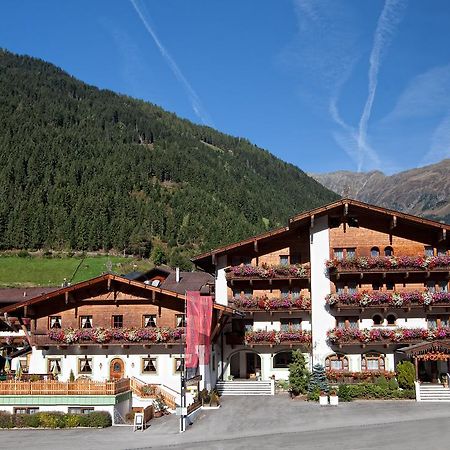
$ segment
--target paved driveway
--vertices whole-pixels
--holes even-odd
[[[405,401],[372,401],[343,404],[336,408],[330,407],[324,408],[314,404],[291,400],[283,396],[269,397],[225,397],[219,410],[203,411],[192,427],[183,435],[179,435],[177,417],[172,416],[152,421],[152,425],[144,432],[133,432],[129,427],[116,427],[100,430],[83,429],[67,430],[9,430],[0,432],[0,448],[11,449],[15,448],[40,449],[58,448],[64,450],[77,449],[127,449],[150,448],[217,449],[270,449],[279,447],[285,449],[380,449],[444,449],[450,447],[450,403],[420,403]]]

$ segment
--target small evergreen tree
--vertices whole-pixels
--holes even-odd
[[[416,377],[414,365],[409,361],[403,361],[397,364],[397,379],[399,386],[403,389],[414,389],[414,382]]]
[[[294,395],[305,394],[306,392],[310,376],[310,374],[306,366],[306,362],[305,358],[303,354],[300,350],[294,350],[292,353],[292,362],[289,366],[289,388],[290,392]]]
[[[308,394],[312,394],[318,391],[322,391],[328,393],[329,389],[329,384],[326,375],[325,370],[323,366],[319,364],[315,364],[313,367],[312,374],[308,386]]]

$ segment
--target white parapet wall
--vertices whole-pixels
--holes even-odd
[[[310,250],[311,272],[311,292],[312,314],[312,344],[313,348],[312,353],[313,357],[312,364],[321,363],[323,366],[326,356],[333,352],[327,342],[327,331],[335,326],[335,318],[330,314],[326,308],[325,297],[331,290],[330,281],[326,269],[325,263],[329,259],[330,249],[328,218],[326,215],[315,219],[313,227],[310,230]]]

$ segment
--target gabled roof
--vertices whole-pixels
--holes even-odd
[[[110,274],[105,274],[70,286],[64,287],[0,309],[0,315],[7,314],[16,317],[28,317],[32,315],[35,317],[41,317],[49,315],[49,311],[55,311],[73,308],[75,302],[105,294],[110,293],[114,296],[114,292],[120,292],[131,296],[150,300],[152,304],[177,311],[184,312],[185,295],[178,292],[149,285],[139,281],[131,280],[125,278],[121,276]],[[214,304],[214,308],[229,313],[233,312],[231,309]]]
[[[243,254],[255,256],[286,247],[286,242],[294,241],[302,233],[309,237],[309,227],[313,224],[314,219],[325,215],[348,223],[352,222],[352,226],[360,226],[379,231],[389,232],[396,236],[417,240],[431,245],[439,243],[448,244],[450,240],[450,225],[419,217],[393,210],[369,204],[354,199],[341,199],[329,204],[294,216],[290,218],[286,227],[281,227],[205,253],[191,259],[196,265],[210,271],[215,266],[217,257],[228,254]]]

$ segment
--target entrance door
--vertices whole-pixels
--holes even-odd
[[[251,379],[255,379],[257,375],[257,374],[261,375],[261,361],[260,356],[255,353],[246,353],[246,377]]]
[[[124,363],[121,358],[116,358],[111,361],[110,366],[110,379],[113,380],[117,380],[123,378],[124,378]]]
[[[434,383],[438,382],[438,365],[437,361],[429,360],[427,361],[419,361],[419,380],[423,382],[429,382]]]

